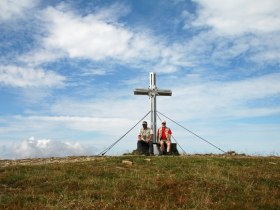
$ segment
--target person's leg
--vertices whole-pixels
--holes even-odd
[[[164,145],[164,141],[162,140],[161,139],[160,144],[162,156],[164,153],[164,149],[165,151]]]
[[[167,152],[169,155],[171,148],[171,141],[166,141],[167,147]]]
[[[142,148],[142,142],[144,141],[140,140],[140,142],[138,139],[137,144],[137,151],[142,153],[142,150],[143,146]]]
[[[143,141],[143,150],[144,148],[143,153],[145,153],[147,156],[149,153],[149,148],[150,150],[149,145],[149,143],[145,141]]]
[[[151,140],[149,143],[149,154],[152,155],[154,154],[153,147],[153,142]]]

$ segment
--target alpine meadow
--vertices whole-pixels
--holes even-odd
[[[6,209],[167,209],[279,209],[280,203],[280,157],[260,157],[221,155],[163,156],[159,157],[129,156],[115,157],[95,157],[87,156],[83,157],[51,158],[45,159],[5,160],[0,161],[0,209]]]

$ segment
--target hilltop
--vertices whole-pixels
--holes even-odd
[[[217,156],[213,155],[190,155],[186,156],[148,157],[144,156],[86,157],[48,158],[17,160],[0,160],[0,209],[130,209],[277,209],[280,205],[280,157],[258,157],[234,155]]]

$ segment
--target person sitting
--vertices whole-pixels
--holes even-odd
[[[171,143],[171,136],[172,132],[170,128],[166,127],[166,121],[163,121],[162,123],[162,127],[159,128],[157,132],[157,141],[160,145],[160,151],[163,156],[165,153],[165,143],[167,146],[167,155],[170,155]]]
[[[153,136],[153,130],[150,128],[148,126],[146,121],[143,121],[142,124],[143,127],[140,130],[138,135],[137,150],[143,153],[143,149],[144,147],[148,147],[149,149],[149,155],[153,155],[154,154],[153,149],[153,140],[152,142]]]

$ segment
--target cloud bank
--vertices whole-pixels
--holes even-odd
[[[63,157],[68,156],[89,155],[93,155],[96,150],[92,147],[86,147],[77,142],[73,143],[67,142],[57,141],[49,139],[35,139],[34,137],[30,137],[28,140],[24,140],[20,142],[12,144],[11,146],[3,146],[0,152],[0,159],[15,159],[32,158]]]

